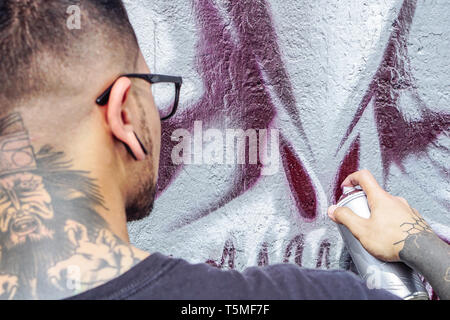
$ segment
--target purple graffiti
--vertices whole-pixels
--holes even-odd
[[[204,90],[202,97],[196,101],[182,101],[181,112],[167,122],[163,122],[161,163],[158,190],[158,196],[175,180],[184,166],[172,164],[171,152],[177,142],[171,140],[171,133],[180,127],[193,131],[194,121],[201,120],[205,129],[211,127],[224,130],[228,128],[253,129],[268,129],[275,126],[277,118],[277,109],[287,112],[290,122],[298,131],[301,141],[291,141],[286,134],[280,133],[280,152],[282,167],[286,177],[286,187],[303,223],[317,222],[320,214],[319,192],[312,179],[310,169],[312,161],[305,164],[297,146],[301,143],[302,149],[310,153],[306,159],[314,158],[300,115],[301,106],[297,105],[292,84],[284,64],[268,1],[247,1],[227,0],[221,8],[212,0],[194,0],[193,4],[199,36],[196,46],[197,69],[201,77]],[[366,110],[372,105],[380,148],[384,182],[393,163],[404,172],[404,161],[410,154],[420,154],[444,132],[449,129],[450,115],[431,111],[418,94],[416,82],[411,71],[411,64],[408,52],[408,39],[417,3],[417,0],[404,0],[394,23],[381,60],[361,100],[344,135],[337,138],[335,142],[339,151],[345,154],[338,168],[331,168],[334,179],[327,195],[329,200],[338,200],[342,193],[340,186],[345,177],[360,168],[362,135],[354,131]],[[204,217],[252,189],[261,177],[262,164],[259,158],[257,164],[237,165],[230,183],[222,190],[218,190],[220,196],[195,212],[190,212],[170,226],[170,231],[194,222]],[[289,241],[284,251],[283,262],[294,262],[301,267],[305,241],[304,235],[300,234]],[[235,268],[236,250],[232,241],[227,239],[221,258],[210,259],[206,262],[219,268]],[[317,258],[314,262],[317,268],[329,268],[332,243],[324,239],[320,243]],[[420,111],[421,120],[409,120],[401,111],[400,104],[402,95],[408,95],[415,109]],[[261,266],[269,265],[269,242],[264,241],[260,245],[256,263]]]
[[[160,173],[158,185],[158,195],[166,189],[180,171],[182,165],[172,165],[171,160],[171,151],[175,144],[171,139],[171,133],[178,128],[192,129],[195,120],[202,120],[205,127],[209,125],[223,129],[225,125],[246,130],[252,128],[269,128],[276,114],[276,108],[269,91],[273,91],[291,116],[300,133],[304,133],[289,78],[282,62],[280,51],[276,39],[276,34],[266,1],[245,2],[239,1],[228,1],[226,9],[233,22],[231,26],[225,24],[216,6],[209,0],[193,1],[200,32],[197,47],[198,65],[199,73],[202,77],[205,92],[202,98],[188,107],[176,117],[163,125]],[[261,161],[258,157],[257,165],[247,164],[237,166],[233,182],[227,190],[223,190],[220,198],[206,208],[202,208],[185,219],[181,219],[171,229],[175,229],[199,219],[216,210],[253,187],[261,176]],[[296,202],[302,215],[310,220],[316,216],[315,205],[305,205],[301,201]],[[304,189],[313,194],[306,171],[303,176],[307,179],[303,181],[294,180],[293,190],[297,190],[297,197],[302,200],[306,199],[298,186],[306,181],[308,188]],[[296,157],[290,157],[292,161],[300,162]],[[257,13],[258,19],[253,19]],[[230,28],[234,28],[234,34]]]
[[[294,254],[294,261],[297,265],[302,266],[302,257],[304,245],[304,238],[302,234],[300,234],[293,238],[288,244],[285,251],[283,262],[286,263],[290,262],[290,260],[293,254]]]
[[[307,221],[313,220],[317,214],[317,201],[314,187],[310,178],[301,161],[295,154],[291,146],[287,143],[285,139],[281,139],[281,150],[283,164],[289,184],[292,196],[301,216]]]
[[[352,173],[359,169],[360,145],[360,140],[359,135],[351,145],[349,150],[341,164],[335,181],[334,198],[335,203],[337,203],[342,194],[342,188],[340,187],[345,178]]]
[[[263,242],[261,246],[261,249],[258,254],[257,262],[258,266],[264,266],[269,265],[268,248],[268,244],[267,242]]]
[[[329,254],[330,252],[330,247],[331,245],[328,240],[324,240],[320,245],[320,247],[316,265],[316,268],[321,268],[323,264],[327,270],[328,269],[330,268]]]
[[[407,42],[417,3],[417,0],[404,0],[397,18],[393,24],[393,29],[384,53],[382,61],[375,74],[339,146],[339,150],[347,140],[369,104],[373,101],[375,117],[380,144],[384,175],[385,181],[389,171],[390,164],[395,163],[404,171],[403,160],[410,154],[417,154],[425,150],[429,144],[436,140],[437,136],[443,132],[448,130],[450,126],[450,114],[443,114],[434,112],[428,109],[418,94],[414,79],[411,73],[410,59],[408,55]],[[399,99],[402,94],[409,94],[421,112],[422,120],[409,122],[403,117],[399,107]]]
[[[222,268],[226,267],[230,269],[234,269],[235,265],[235,259],[236,251],[232,239],[231,241],[230,239],[226,241],[221,258],[220,257],[219,261],[211,259],[207,260],[206,263],[210,265],[218,268]]]
[[[284,253],[283,263],[294,263],[301,267],[302,265],[302,259],[304,247],[304,240],[305,236],[302,234],[298,234],[289,241],[285,249],[285,255]],[[210,265],[221,269],[225,268],[234,270],[235,266],[236,253],[237,251],[231,239],[228,239],[225,243],[221,258],[217,259],[209,259],[205,262]],[[330,249],[331,245],[329,241],[326,239],[320,243],[319,250],[316,257],[316,268],[320,268],[323,267],[329,269],[330,267]],[[266,242],[262,242],[259,251],[256,262],[258,266],[265,266],[269,265],[269,244]]]

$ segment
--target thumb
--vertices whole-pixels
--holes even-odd
[[[353,212],[350,208],[344,207],[339,207],[333,204],[328,210],[328,215],[334,222],[345,225],[352,233],[358,240],[362,234],[368,220],[359,216]]]

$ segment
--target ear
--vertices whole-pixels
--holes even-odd
[[[146,153],[136,135],[133,127],[131,123],[131,116],[129,110],[126,109],[125,105],[131,85],[131,81],[127,77],[122,77],[115,82],[111,90],[110,96],[108,101],[106,113],[108,124],[114,136],[124,144],[135,159],[140,161],[146,159]]]

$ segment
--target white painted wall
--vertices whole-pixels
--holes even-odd
[[[359,134],[361,147],[360,168],[367,167],[382,182],[382,161],[376,123],[372,108],[366,111],[341,151],[336,154],[337,147],[347,128],[380,63],[402,2],[398,0],[345,1],[270,0],[268,4],[276,31],[284,65],[290,77],[297,106],[311,150],[305,148],[305,140],[282,104],[274,98],[277,114],[273,124],[286,137],[298,156],[302,160],[315,187],[319,214],[312,223],[299,217],[283,167],[274,175],[261,177],[254,187],[203,218],[181,227],[175,227],[180,220],[188,218],[217,200],[224,191],[233,184],[235,168],[228,166],[184,166],[180,173],[156,201],[153,213],[147,219],[129,224],[132,243],[143,249],[181,257],[193,262],[203,262],[211,259],[219,261],[226,241],[231,239],[235,247],[235,267],[240,270],[248,266],[256,265],[263,241],[267,243],[269,263],[282,262],[289,241],[301,233],[306,238],[301,263],[306,267],[316,267],[320,244],[324,239],[330,241],[330,268],[346,268],[345,264],[339,263],[343,245],[336,228],[326,216],[326,208],[332,200],[335,177],[352,140]],[[181,106],[181,111],[191,108],[203,95],[205,91],[198,69],[198,51],[201,23],[191,0],[129,0],[125,2],[147,61],[153,72],[180,75],[184,78]],[[408,41],[409,58],[418,93],[428,109],[441,114],[448,114],[450,110],[450,2],[443,0],[430,1],[420,0],[417,5]],[[435,230],[443,237],[450,239],[449,202],[450,198],[449,159],[450,141],[447,130],[443,132],[421,152],[413,153],[404,159],[404,173],[393,163],[384,186],[391,192],[404,197],[419,210]],[[410,101],[406,93],[398,105],[405,119],[411,122],[423,120],[420,107]],[[238,26],[233,26],[226,9],[228,1],[216,0],[213,5],[218,8],[224,22],[234,36]]]

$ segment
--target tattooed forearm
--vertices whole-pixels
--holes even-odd
[[[450,299],[450,246],[443,241],[434,233],[427,229],[416,233],[408,234],[404,241],[403,249],[399,253],[400,259],[408,265],[422,274],[432,287],[441,299]]]
[[[450,247],[435,234],[427,223],[415,209],[411,208],[412,220],[404,223],[400,226],[405,234],[405,238],[399,241],[394,243],[394,245],[403,244],[403,248],[399,251],[399,256],[402,261],[423,275],[441,299],[450,299]]]

